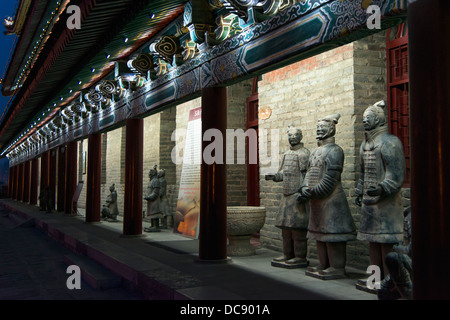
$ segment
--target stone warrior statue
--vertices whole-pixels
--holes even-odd
[[[158,177],[160,184],[160,205],[163,216],[162,221],[162,228],[167,229],[168,227],[168,216],[172,216],[169,212],[167,194],[167,181],[165,177],[165,171],[166,170],[162,169],[158,171]]]
[[[159,219],[163,217],[163,216],[160,204],[160,182],[158,178],[157,165],[155,165],[149,172],[149,177],[150,181],[148,185],[147,197],[143,198],[147,201],[147,215],[151,220],[151,228],[145,228],[144,231],[149,232],[160,232],[159,223]]]
[[[52,211],[52,204],[51,191],[51,187],[49,186],[45,186],[41,191],[39,196],[40,202],[40,211],[46,211],[46,213],[51,213]]]
[[[110,194],[107,196],[106,203],[103,207],[101,212],[102,218],[103,220],[114,221],[118,221],[117,217],[119,213],[117,203],[117,193],[115,190],[115,185],[114,183],[110,186],[109,191],[110,189]]]
[[[344,156],[342,148],[335,143],[334,132],[341,114],[333,114],[319,120],[317,125],[316,138],[319,146],[313,150],[310,157],[308,170],[305,177],[304,183],[299,192],[298,201],[303,203],[309,200],[310,210],[310,217],[308,229],[308,238],[316,241],[319,265],[315,267],[308,267],[307,275],[323,279],[336,279],[345,277],[346,253],[346,242],[356,238],[356,230],[345,194],[341,184],[341,174],[343,170]]]
[[[412,270],[411,249],[412,242],[411,208],[408,207],[404,212],[405,219],[404,220],[404,232],[403,245],[394,245],[393,251],[387,254],[385,259],[385,263],[388,269],[389,273],[381,283],[380,288],[377,292],[378,298],[381,300],[394,300],[398,299],[413,300]]]
[[[287,132],[289,143],[291,146],[289,150],[284,153],[279,170],[275,175],[266,175],[266,180],[272,180],[276,182],[283,182],[283,194],[276,219],[275,225],[281,229],[283,245],[283,255],[272,260],[272,266],[288,268],[293,268],[306,267],[308,264],[307,257],[307,229],[309,216],[308,205],[297,203],[296,199],[298,190],[302,184],[307,169],[310,152],[305,148],[301,142],[302,138],[302,131],[290,125]]]
[[[379,266],[383,276],[388,275],[384,261],[387,254],[392,251],[393,245],[402,241],[403,229],[403,210],[400,191],[405,179],[405,160],[402,143],[396,136],[388,133],[385,114],[383,109],[385,105],[383,100],[366,109],[363,116],[363,123],[365,131],[365,139],[360,146],[360,174],[357,186],[355,203],[361,207],[361,213],[358,240],[369,241],[369,256],[370,264]]]

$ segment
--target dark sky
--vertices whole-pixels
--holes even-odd
[[[17,0],[2,0],[0,7],[0,16],[1,20],[0,31],[0,76],[2,79],[5,72],[12,47],[14,41],[15,35],[6,36],[3,32],[5,29],[3,23],[4,18],[10,16],[14,17],[16,4],[20,1]],[[5,177],[5,169],[6,171],[6,180],[7,178],[8,161],[5,157],[5,159],[0,159],[0,185],[3,184]],[[10,98],[11,97],[5,97],[0,94],[0,116],[2,115],[5,108]]]
[[[0,42],[1,46],[0,55],[0,72],[2,79],[5,72],[12,47],[14,41],[15,35],[10,35],[8,36],[4,35],[5,28],[3,24],[4,18],[15,15],[15,11],[14,13],[16,2],[18,0],[3,0],[0,9],[1,26],[0,27]],[[9,100],[9,97],[5,97],[1,94],[0,101],[0,110],[2,114],[5,107]]]

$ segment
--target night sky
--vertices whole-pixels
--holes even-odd
[[[15,13],[16,2],[18,4],[20,0],[4,0],[1,2],[0,11],[1,24],[0,26],[1,30],[0,35],[0,76],[2,79],[5,72],[12,47],[14,41],[15,35],[6,36],[3,32],[7,29],[5,29],[3,23],[4,18],[10,16],[14,17]],[[8,183],[8,174],[9,162],[7,158],[3,159],[0,159],[0,186]],[[10,98],[0,95],[0,116],[2,115],[5,108]]]

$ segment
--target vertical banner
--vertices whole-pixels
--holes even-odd
[[[201,112],[201,107],[190,111],[188,124],[186,133],[181,176],[177,206],[174,222],[174,232],[188,237],[197,239],[199,230],[200,202],[200,182],[202,147],[202,135]]]

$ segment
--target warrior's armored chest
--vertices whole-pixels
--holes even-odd
[[[364,190],[367,190],[370,186],[374,186],[376,187],[378,183],[377,168],[377,157],[374,149],[370,149],[368,150],[364,150],[363,154],[364,168]]]
[[[310,165],[308,174],[308,178],[307,185],[310,187],[316,186],[321,181],[323,177],[322,177],[324,170],[324,162],[326,161],[326,157],[328,153],[325,148],[324,146],[320,146],[313,151],[310,160]]]
[[[283,168],[283,190],[285,195],[289,195],[297,192],[303,181],[303,175],[301,171],[300,162],[301,161],[300,156],[297,152],[289,152],[285,153],[284,157]]]
[[[149,183],[148,188],[148,193],[151,194],[157,189],[160,189],[160,184],[158,179],[157,178],[153,178]]]

